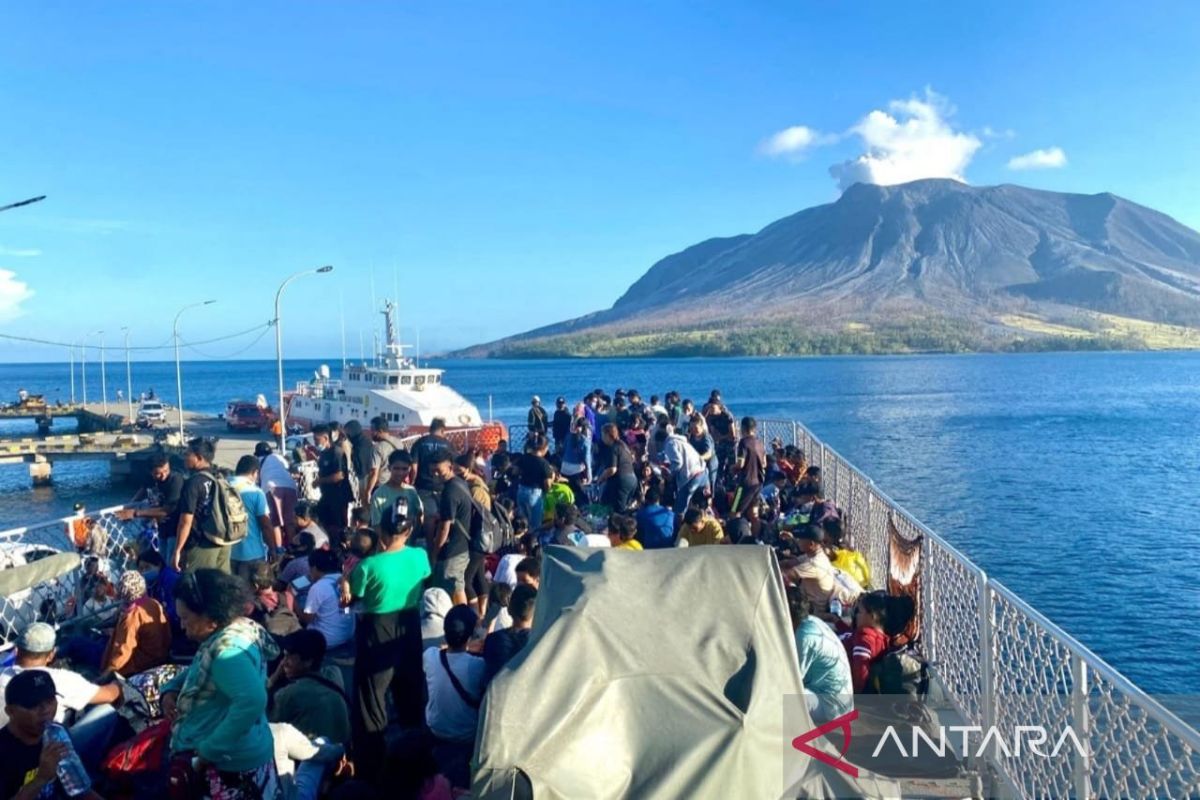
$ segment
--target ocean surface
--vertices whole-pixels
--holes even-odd
[[[491,361],[445,361],[447,383],[504,422],[523,422],[531,393],[550,405],[559,393],[575,400],[594,387],[636,387],[645,395],[676,389],[699,403],[718,386],[735,414],[801,420],[898,500],[1002,582],[1151,692],[1194,693],[1200,644],[1200,427],[1200,353],[1066,353],[1060,354],[742,359]],[[32,489],[24,466],[0,466],[0,529],[68,513],[77,499],[93,507],[123,500],[133,488],[111,483],[104,464],[56,464],[53,488]],[[184,372],[186,408],[218,413],[229,399],[272,393],[275,362],[186,362]],[[15,398],[18,388],[69,400],[68,367],[64,365],[0,365],[0,398]],[[168,402],[174,402],[174,363],[138,363],[132,368],[135,393],[153,388]],[[319,361],[288,362],[286,384],[311,376]],[[123,364],[109,370],[110,404],[124,378]],[[34,430],[31,423],[0,423],[3,434]],[[89,368],[89,400],[97,400],[100,376]]]

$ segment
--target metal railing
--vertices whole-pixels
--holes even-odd
[[[57,553],[79,553],[79,564],[73,569],[0,597],[0,651],[10,648],[21,630],[36,621],[60,623],[79,615],[86,598],[81,595],[88,561],[95,561],[97,570],[115,583],[126,569],[135,568],[137,549],[141,542],[153,543],[155,531],[144,526],[144,521],[123,521],[114,516],[120,505],[89,513],[84,517],[70,516],[0,532],[0,567],[6,570],[20,568]]]
[[[1040,725],[1054,731],[1069,725],[1085,745],[1086,755],[1075,754],[1070,760],[1008,756],[991,746],[984,757],[1006,792],[1019,797],[1152,797],[1175,798],[1200,795],[1200,734],[1084,646],[983,571],[949,543],[925,526],[802,424],[788,421],[762,420],[758,429],[766,442],[776,438],[804,449],[810,464],[821,467],[828,495],[844,509],[851,539],[868,560],[874,586],[885,586],[889,574],[892,532],[909,541],[920,540],[922,644],[941,691],[968,725],[994,729],[1009,742],[1020,727]],[[25,624],[62,612],[68,598],[76,594],[81,575],[71,572],[43,585],[5,597],[0,608],[0,629],[6,645]],[[84,550],[103,558],[112,578],[133,565],[132,546],[148,533],[138,523],[117,521],[112,507],[93,514],[95,533]],[[0,556],[10,556],[29,544],[72,553],[76,545],[69,537],[74,516],[0,533]],[[510,448],[519,452],[524,441],[525,425],[510,425]]]

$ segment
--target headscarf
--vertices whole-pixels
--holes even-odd
[[[147,585],[144,576],[135,570],[126,570],[118,581],[117,596],[123,602],[132,603],[146,595]]]

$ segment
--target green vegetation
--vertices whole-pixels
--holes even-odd
[[[1133,333],[1023,335],[1011,330],[988,328],[968,321],[946,317],[925,317],[868,325],[851,323],[838,330],[823,330],[793,322],[739,328],[714,325],[702,329],[651,332],[572,334],[525,341],[504,341],[488,353],[494,358],[551,358],[767,356],[850,355],[921,353],[1012,352],[1147,349],[1146,340]]]

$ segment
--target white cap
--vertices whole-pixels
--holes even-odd
[[[531,401],[534,404],[540,404],[540,397],[536,395],[533,395]]]

